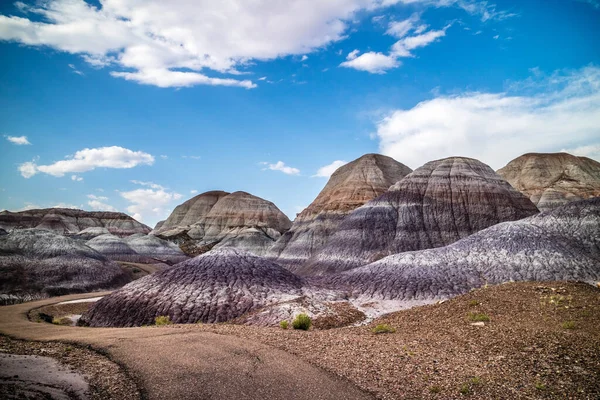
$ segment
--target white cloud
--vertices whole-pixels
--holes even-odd
[[[136,180],[131,180],[130,182],[138,185],[145,186],[149,187],[153,189],[165,189],[164,187],[158,184],[151,182],[148,181],[148,182]]]
[[[147,153],[140,151],[134,151],[124,148],[115,146],[110,147],[94,148],[91,149],[87,148],[76,152],[74,156],[49,165],[37,165],[35,161],[23,163],[18,167],[23,177],[28,178],[40,172],[54,176],[61,177],[68,173],[79,173],[89,171],[98,168],[132,168],[139,165],[152,165],[154,161],[154,157]]]
[[[98,211],[110,211],[117,212],[118,210],[114,207],[106,203],[105,202],[109,199],[104,196],[98,196],[90,194],[86,196],[90,199],[87,203],[89,207],[93,210]]]
[[[166,155],[160,155],[160,158],[163,159],[168,159],[168,156]]]
[[[388,70],[396,68],[402,65],[399,59],[406,57],[413,57],[412,50],[423,47],[435,42],[446,34],[446,30],[451,26],[449,25],[440,30],[433,30],[427,31],[428,26],[421,23],[419,14],[415,13],[410,18],[400,21],[393,21],[388,24],[388,29],[385,33],[399,39],[392,46],[388,54],[371,51],[358,56],[360,50],[355,50],[348,54],[347,61],[340,63],[341,67],[351,68],[376,74],[384,74]],[[412,37],[408,35],[412,32]]]
[[[493,35],[493,39],[498,40],[500,36],[499,35],[495,35],[494,37]]]
[[[33,176],[37,173],[35,161],[30,161],[32,162],[26,162],[22,164],[19,165],[18,169],[21,174],[24,178],[29,178]]]
[[[168,191],[162,187],[158,189],[148,188],[150,189],[137,189],[125,192],[119,192],[122,197],[131,203],[126,209],[136,220],[151,223],[166,218],[167,210],[166,206],[176,200],[181,199],[182,195],[178,193]]]
[[[195,194],[199,192],[196,190],[190,190],[190,194]]]
[[[317,172],[313,177],[320,177],[329,178],[337,169],[346,164],[347,164],[347,161],[339,160],[335,160],[337,161],[334,161],[330,164],[319,168]]]
[[[576,0],[576,1],[589,4],[591,6],[596,9],[600,9],[600,0]]]
[[[415,28],[420,18],[419,14],[415,13],[410,18],[400,21],[391,21],[388,26],[388,31],[387,29],[386,34],[393,36],[400,39],[404,37],[411,31]]]
[[[298,175],[300,174],[300,170],[296,168],[288,166],[286,166],[284,162],[280,161],[276,162],[278,163],[272,164],[271,164],[267,162],[261,162],[262,165],[266,165],[267,167],[262,170],[269,170],[280,171],[284,173],[284,174],[293,175]]]
[[[198,160],[202,158],[201,156],[197,156],[193,155],[191,156],[185,155],[180,156],[185,159],[193,159]]]
[[[346,59],[350,61],[356,59],[357,57],[360,52],[358,49],[356,49],[352,51],[347,55]]]
[[[303,62],[307,60],[308,60],[308,56],[306,55],[304,55],[302,56],[300,61]]]
[[[268,78],[265,76],[258,78],[259,81],[264,81]]]
[[[600,161],[600,142],[596,144],[587,145],[574,148],[567,149],[563,149],[560,151],[569,153],[578,156],[582,156],[594,159]]]
[[[233,0],[225,2],[208,0],[174,0],[166,2],[162,0],[103,0],[99,8],[82,0],[48,0],[32,6],[24,5],[20,8],[25,17],[0,15],[0,40],[13,41],[32,46],[48,46],[58,50],[80,55],[94,67],[111,67],[113,76],[161,87],[178,87],[202,84],[236,86],[250,88],[255,86],[251,81],[210,77],[205,74],[206,70],[235,75],[253,60],[270,60],[289,55],[304,55],[345,37],[348,30],[348,22],[361,10],[387,7],[402,0],[294,0],[283,2],[276,0],[261,0],[257,1]]]
[[[17,145],[31,145],[26,136],[18,136],[20,137],[12,136],[5,136],[6,139],[10,142]]]
[[[441,30],[432,30],[425,33],[414,36],[406,37],[398,41],[392,46],[391,55],[398,57],[412,57],[411,49],[412,50],[423,47],[435,42],[441,37],[445,36],[447,27]]]
[[[57,204],[50,207],[51,208],[62,208],[75,209],[79,209],[82,207],[66,203],[61,202]]]
[[[377,134],[381,152],[415,168],[431,160],[458,155],[476,158],[490,165],[495,169],[502,167],[509,161],[526,152],[552,152],[568,149],[593,152],[594,148],[599,145],[600,131],[600,67],[589,66],[575,71],[561,71],[548,76],[538,75],[518,84],[510,85],[510,92],[500,93],[468,92],[451,96],[440,96],[420,103],[411,109],[393,111],[377,123]],[[518,90],[519,94],[512,94],[513,90]]]
[[[76,181],[83,181],[83,177],[80,177],[76,175],[72,175],[71,178],[71,180]]]
[[[348,61],[342,62],[340,65],[341,67],[350,68],[377,74],[384,74],[387,70],[399,67],[401,63],[396,57],[377,52],[368,52]]]

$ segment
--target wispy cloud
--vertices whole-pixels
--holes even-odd
[[[267,166],[262,170],[270,170],[283,172],[284,174],[293,175],[298,175],[300,174],[300,170],[296,168],[288,166],[283,162],[281,161],[277,161],[279,162],[273,164],[266,162],[262,162],[259,164]]]
[[[119,210],[105,202],[109,200],[106,196],[98,196],[90,194],[86,196],[90,199],[87,203],[89,207],[93,210],[98,211],[111,211],[115,212]]]
[[[5,134],[5,138],[10,142],[17,145],[31,145],[31,144],[27,138],[27,136],[6,136]]]

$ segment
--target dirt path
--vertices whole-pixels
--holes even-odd
[[[365,393],[348,381],[343,380],[288,353],[257,342],[232,336],[192,330],[183,331],[175,327],[121,328],[99,328],[65,327],[42,323],[34,323],[27,320],[26,313],[33,308],[68,300],[99,296],[106,293],[94,293],[85,295],[72,295],[9,306],[0,307],[0,332],[9,336],[27,340],[72,342],[89,345],[108,353],[112,359],[123,365],[141,384],[143,390],[149,399],[175,398],[180,399],[291,399],[327,400],[332,399],[373,399],[371,395]]]

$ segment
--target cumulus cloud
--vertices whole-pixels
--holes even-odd
[[[401,63],[396,57],[377,52],[368,52],[340,64],[341,67],[350,68],[362,71],[365,71],[376,74],[384,74],[387,70],[399,67]]]
[[[284,174],[293,175],[298,175],[300,174],[300,170],[296,168],[285,165],[285,163],[281,161],[276,162],[278,163],[272,164],[271,164],[267,162],[262,162],[259,164],[266,165],[266,168],[263,168],[263,170],[267,170],[280,171],[284,173]]]
[[[337,160],[335,161],[334,161],[330,164],[324,166],[318,169],[316,174],[312,176],[314,177],[321,177],[328,178],[339,168],[349,162],[341,160]]]
[[[71,180],[76,181],[83,181],[83,177],[78,176],[76,175],[72,175],[71,178]]]
[[[17,145],[31,145],[26,136],[5,136],[6,139],[10,142]]]
[[[470,92],[448,96],[437,96],[433,99],[421,102],[411,109],[399,109],[391,112],[377,123],[376,135],[379,140],[381,152],[415,168],[431,160],[458,155],[476,158],[497,169],[503,166],[509,161],[526,152],[552,152],[568,149],[593,155],[600,143],[600,68],[592,66],[573,71],[558,71],[546,77],[538,71],[534,76],[524,81],[509,85],[508,91],[502,93]]]
[[[87,203],[89,207],[93,210],[98,211],[111,211],[115,212],[118,211],[116,208],[104,202],[110,199],[104,196],[98,196],[90,194],[86,196],[90,199]]]
[[[139,165],[152,165],[154,161],[154,157],[147,153],[140,151],[134,151],[122,147],[114,146],[109,147],[93,148],[88,148],[78,151],[71,157],[49,165],[37,165],[35,161],[27,162],[20,165],[18,169],[23,177],[29,178],[40,172],[54,176],[61,177],[69,173],[80,173],[100,168],[116,168],[121,169],[132,168]]]
[[[600,143],[588,145],[572,148],[564,148],[560,151],[569,153],[578,156],[582,156],[594,159],[600,161]]]
[[[127,200],[131,204],[127,207],[127,211],[138,221],[151,223],[166,218],[167,211],[166,206],[172,202],[181,199],[182,195],[178,193],[171,192],[159,185],[160,188],[156,189],[150,188],[142,188],[123,192],[119,192],[120,196]]]
[[[184,87],[196,85],[214,85],[252,88],[256,86],[252,81],[210,76],[215,73],[237,75],[254,61],[266,61],[291,55],[307,57],[311,52],[343,39],[348,35],[350,22],[361,12],[381,10],[398,3],[411,4],[418,3],[425,7],[458,7],[473,15],[479,15],[482,20],[506,18],[512,14],[497,10],[495,5],[486,1],[464,0],[292,0],[288,1],[268,0],[247,1],[179,0],[104,0],[98,5],[82,0],[45,0],[28,5],[17,1],[21,15],[10,16],[0,15],[0,40],[17,42],[29,46],[50,47],[56,50],[80,55],[93,68],[111,68],[112,76],[144,84],[162,87]]]

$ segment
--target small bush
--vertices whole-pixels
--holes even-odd
[[[300,330],[309,330],[310,326],[311,326],[312,322],[310,318],[307,314],[302,313],[302,314],[297,315],[292,324],[293,329]]]
[[[289,324],[287,320],[284,320],[280,321],[279,325],[282,329],[287,330],[289,325]]]
[[[474,322],[489,322],[490,320],[489,316],[487,314],[483,313],[470,313],[469,315],[469,319]]]
[[[172,324],[172,323],[169,316],[159,316],[155,318],[155,325],[157,326],[161,326],[168,325]]]
[[[467,383],[463,383],[465,384],[462,384],[459,391],[462,395],[466,395],[470,394],[470,388],[468,384]]]
[[[430,393],[435,394],[437,394],[441,392],[441,388],[438,386],[433,386],[429,388]]]
[[[392,333],[396,332],[396,329],[386,324],[382,324],[378,325],[372,329],[372,333],[377,334],[388,333]]]
[[[52,319],[52,323],[56,325],[70,325],[72,324],[72,320],[70,318],[66,317],[55,317]]]
[[[472,385],[476,386],[481,384],[482,382],[481,378],[479,377],[473,377],[470,381],[471,385]]]
[[[472,300],[469,302],[469,306],[474,307],[479,305],[480,303],[480,302],[476,300]]]
[[[566,329],[571,330],[576,328],[576,325],[574,321],[565,321],[567,322],[563,322],[562,325],[563,329]]]
[[[541,391],[545,390],[546,389],[546,385],[541,382],[536,382],[535,386],[536,390]]]

